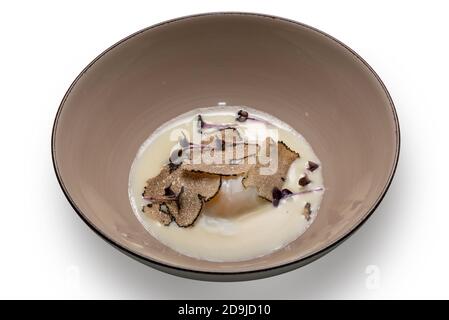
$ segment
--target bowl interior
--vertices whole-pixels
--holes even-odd
[[[271,268],[304,258],[331,245],[356,227],[374,208],[389,182],[397,159],[398,138],[397,124],[389,97],[380,81],[360,58],[336,41],[311,28],[281,19],[245,14],[213,14],[180,19],[144,30],[119,43],[102,55],[83,72],[65,97],[56,122],[53,144],[54,158],[60,179],[69,196],[85,218],[110,240],[142,257],[168,265],[192,270],[215,272],[240,272]],[[294,127],[309,141],[322,162],[326,191],[318,217],[306,233],[286,248],[264,257],[242,262],[218,263],[198,260],[181,255],[166,247],[150,236],[136,219],[129,202],[127,191],[130,166],[140,145],[158,126],[176,116],[194,108],[212,106],[224,101],[229,105],[249,106],[272,114]]]

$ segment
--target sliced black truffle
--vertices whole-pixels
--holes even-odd
[[[208,201],[214,197],[218,193],[221,186],[221,176],[205,173],[192,172],[188,171],[182,170],[179,176],[174,179],[172,184],[172,188],[175,193],[184,188],[186,194],[190,192],[195,193],[201,197],[204,201]]]
[[[178,225],[184,227],[190,226],[194,223],[201,211],[204,202],[209,200],[217,194],[221,185],[221,176],[204,173],[191,172],[183,170],[179,168],[171,172],[168,165],[163,167],[160,173],[155,177],[148,180],[144,190],[143,197],[147,200],[152,202],[151,210],[145,209],[151,214],[153,218],[165,224],[168,215],[173,218]],[[157,209],[160,213],[153,212]],[[160,203],[159,207],[154,204]]]
[[[183,170],[180,170],[180,174],[176,176],[172,182],[171,187],[172,191],[176,194],[180,194],[178,203],[170,202],[167,203],[171,214],[174,218],[177,224],[182,227],[186,227],[192,225],[200,214],[203,204],[211,199],[218,193],[221,186],[221,176],[204,173],[191,172]]]
[[[170,210],[170,213],[173,217],[177,225],[181,227],[188,227],[194,224],[202,210],[203,202],[199,195],[189,192],[181,195],[179,203],[179,210],[177,205],[173,203],[166,203]]]
[[[257,154],[260,147],[256,144],[250,144],[242,142],[236,134],[235,135],[215,136],[210,148],[197,148],[190,153],[189,159],[184,162],[181,167],[183,170],[196,172],[200,172],[225,176],[233,176],[246,173],[257,161]]]
[[[252,166],[242,180],[242,183],[245,188],[250,187],[256,187],[259,196],[269,201],[273,201],[273,188],[281,189],[284,183],[286,176],[291,165],[295,160],[299,158],[299,154],[288,147],[284,142],[281,141],[277,143],[277,169],[274,173],[266,175],[261,173],[261,169],[264,167],[268,167],[269,165],[264,165],[259,162],[256,165]],[[274,161],[275,157],[271,157],[269,161]]]

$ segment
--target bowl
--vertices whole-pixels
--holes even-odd
[[[271,276],[300,267],[324,255],[346,239],[366,221],[379,204],[391,183],[398,160],[400,141],[398,120],[391,98],[379,77],[360,56],[336,39],[316,29],[297,22],[267,15],[244,13],[210,13],[174,19],[142,30],[118,42],[95,58],[77,77],[63,98],[55,119],[52,137],[52,157],[57,178],[65,195],[75,210],[88,226],[109,243],[129,256],[157,269],[180,276],[204,280],[223,281],[247,280]],[[163,245],[150,235],[134,216],[128,196],[128,180],[131,165],[139,147],[157,127],[180,114],[199,107],[213,106],[220,102],[252,107],[274,115],[300,132],[311,144],[322,163],[326,192],[317,218],[307,231],[287,247],[268,255],[247,261],[219,263],[201,260],[182,255]]]

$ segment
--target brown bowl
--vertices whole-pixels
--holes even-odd
[[[351,49],[325,33],[297,22],[270,16],[244,13],[214,13],[186,17],[162,23],[142,30],[122,40],[105,51],[86,67],[72,84],[62,101],[55,120],[52,138],[52,152],[55,171],[63,191],[78,214],[96,233],[128,255],[155,268],[180,276],[217,281],[245,280],[271,276],[303,266],[330,251],[355,231],[375,210],[390,185],[398,160],[400,141],[398,120],[391,98],[382,82],[369,65]],[[327,190],[316,220],[306,232],[287,248],[250,261],[221,263],[199,260],[179,254],[160,243],[147,232],[132,213],[127,191],[130,167],[140,145],[158,126],[176,116],[195,108],[215,105],[224,100],[230,105],[245,105],[270,113],[294,127],[310,142],[323,164],[323,173]]]

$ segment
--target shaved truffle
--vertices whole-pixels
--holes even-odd
[[[182,170],[180,170],[180,174],[174,179],[171,187],[174,192],[178,193],[184,186],[185,194],[191,192],[198,194],[204,201],[208,201],[215,196],[218,192],[220,188],[221,184],[221,176],[205,173],[193,172]]]
[[[199,195],[191,192],[181,195],[179,203],[179,207],[174,203],[167,203],[170,213],[173,217],[177,225],[181,227],[187,227],[193,225],[196,220],[201,212],[203,206],[203,202]]]
[[[178,203],[171,202],[167,203],[171,214],[174,218],[178,226],[185,227],[192,225],[200,214],[204,202],[208,201],[214,197],[219,191],[221,184],[221,176],[213,175],[205,173],[190,172],[188,171],[180,170],[180,174],[175,177],[172,183],[171,188],[174,193],[180,194]]]
[[[279,141],[277,144],[277,169],[275,173],[264,175],[266,174],[261,174],[261,170],[265,167],[269,167],[269,165],[264,165],[259,162],[255,165],[253,165],[241,181],[245,188],[250,187],[256,187],[259,196],[269,201],[273,201],[273,188],[281,189],[286,178],[286,176],[291,165],[295,160],[299,158],[299,154],[292,150],[283,142]],[[272,156],[269,162],[274,161]]]
[[[204,162],[204,164],[229,164],[231,165],[236,164],[249,163],[256,164],[256,158],[259,147],[255,144],[241,143],[235,143],[231,145],[225,145],[225,150],[221,149],[213,148],[215,149],[204,150],[201,154],[201,162]],[[191,160],[195,163],[195,157]]]
[[[257,154],[260,147],[256,144],[241,143],[237,130],[234,134],[215,135],[209,142],[210,148],[196,148],[190,154],[189,159],[184,162],[181,168],[187,171],[200,172],[228,176],[233,176],[245,173],[257,162]]]
[[[201,211],[204,201],[208,201],[218,193],[221,185],[221,176],[204,173],[190,172],[178,168],[171,173],[168,165],[163,167],[160,173],[155,177],[148,180],[143,194],[144,198],[150,201],[161,203],[158,210],[160,214],[153,212],[157,206],[153,204],[152,210],[145,209],[157,220],[162,223],[167,221],[167,215],[173,218],[178,225],[184,227],[190,226],[194,223]]]

